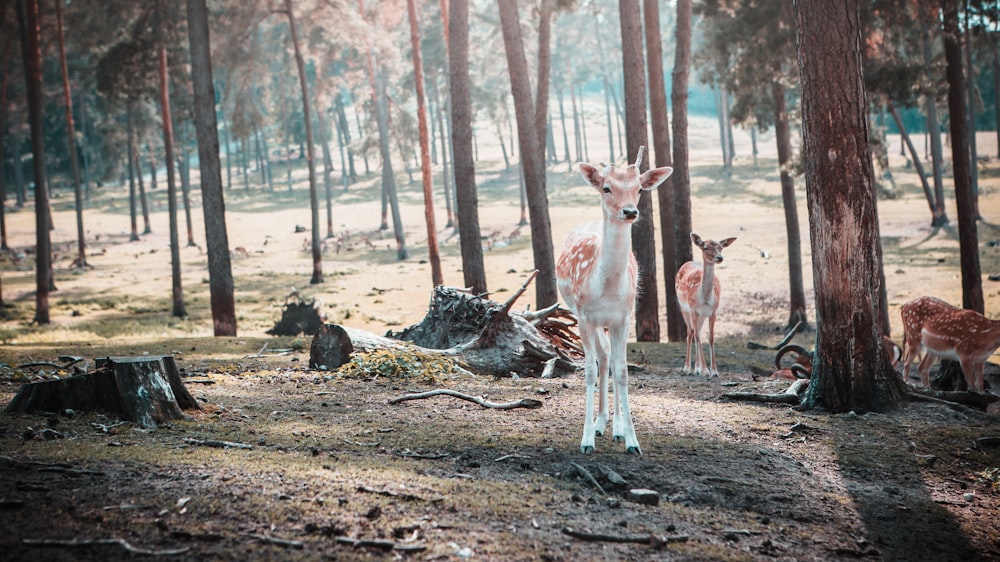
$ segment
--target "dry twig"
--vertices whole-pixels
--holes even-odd
[[[170,549],[154,550],[137,547],[131,544],[124,539],[120,538],[96,539],[71,539],[67,540],[55,539],[30,539],[26,538],[22,540],[22,544],[29,546],[54,547],[72,548],[89,546],[110,545],[116,545],[121,547],[132,554],[155,556],[169,556],[182,554],[189,551],[191,547],[184,547],[176,549]]]
[[[576,530],[569,527],[563,527],[562,533],[581,540],[596,542],[631,543],[646,544],[651,546],[658,547],[672,543],[687,542],[689,536],[683,535],[668,536],[646,535],[613,535]]]
[[[440,395],[445,395],[476,403],[484,408],[488,408],[506,410],[520,408],[534,409],[541,408],[543,404],[541,401],[527,398],[512,402],[500,403],[492,402],[477,396],[473,396],[449,389],[438,389],[429,391],[409,394],[389,400],[388,404],[397,404],[405,401],[423,399],[429,398]]]

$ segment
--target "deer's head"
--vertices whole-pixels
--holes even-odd
[[[602,194],[602,208],[605,219],[627,223],[633,223],[638,217],[638,204],[641,192],[655,189],[669,177],[673,170],[669,167],[655,168],[640,174],[639,168],[644,148],[641,147],[635,163],[619,168],[615,164],[605,165],[599,168],[586,163],[580,163],[579,168],[584,179]]]

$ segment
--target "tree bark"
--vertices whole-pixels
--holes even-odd
[[[648,144],[645,68],[642,40],[642,18],[639,0],[621,0],[619,4],[623,73],[625,84],[626,142],[626,155],[629,160]],[[639,268],[639,284],[642,288],[636,300],[635,316],[637,340],[643,342],[659,342],[660,336],[653,215],[652,194],[648,191],[642,191],[638,204],[639,218],[632,226],[632,241]],[[639,163],[640,174],[649,169],[648,158]]]
[[[300,47],[296,21],[292,7],[292,0],[285,0],[285,8],[289,23],[291,38],[293,45],[303,102],[303,116],[306,135],[306,144],[308,172],[310,191],[311,226],[313,269],[310,284],[323,284],[321,241],[319,211],[318,190],[315,167],[314,140],[312,128],[311,106],[304,60]]]
[[[932,226],[943,226],[949,222],[944,205],[944,194],[942,174],[942,164],[943,153],[940,136],[939,123],[937,116],[935,91],[931,88],[924,93],[927,128],[930,139],[932,162],[932,171],[934,179],[934,210],[932,214]],[[931,73],[932,57],[932,40],[930,36],[928,18],[936,21],[938,12],[935,7],[929,14],[925,14],[920,17],[920,21],[922,32],[922,47],[926,80],[933,83],[937,78]]]
[[[517,124],[519,151],[524,177],[530,221],[534,266],[539,271],[536,286],[536,308],[543,308],[556,303],[558,298],[555,276],[555,261],[546,189],[544,149],[544,129],[539,129],[535,106],[532,102],[527,64],[521,32],[516,0],[500,0],[498,4]]]
[[[130,237],[129,241],[137,241],[140,239],[138,233],[138,220],[136,174],[135,160],[133,156],[135,152],[135,145],[134,122],[133,111],[131,101],[126,102],[127,154],[129,185],[130,224],[131,228]]]
[[[663,66],[663,57],[658,0],[643,0],[643,7],[650,110],[653,138],[653,166],[660,167],[672,165],[670,132]],[[686,327],[679,307],[674,279],[681,264],[676,262],[676,243],[674,239],[673,218],[670,212],[675,206],[672,180],[668,178],[656,191],[659,213],[660,236],[662,248],[663,269],[666,305],[667,340],[673,342],[683,341],[686,337]],[[605,91],[606,116],[608,123],[610,141],[610,112]]]
[[[199,164],[209,275],[209,286],[214,336],[237,336],[237,329],[234,298],[234,289],[225,216],[225,207],[220,164],[218,130],[216,122],[215,101],[210,53],[210,41],[205,0],[187,0],[187,12],[193,88],[193,104],[199,155]]]
[[[970,155],[966,125],[966,115],[962,58],[958,20],[958,0],[942,0],[944,46],[947,68],[949,117],[953,172],[958,220],[963,297],[963,307],[982,313],[984,312],[984,303],[979,255],[975,205],[970,172]]]
[[[5,408],[5,413],[57,412],[69,409],[86,411],[97,410],[116,414],[145,428],[154,428],[161,424],[186,417],[182,410],[201,409],[184,385],[172,356],[164,356],[160,358],[140,357],[106,358],[98,359],[98,368],[92,373],[65,378],[25,384]]]
[[[174,167],[173,140],[173,131],[168,89],[169,89],[166,48],[162,45],[159,49],[159,90],[164,139],[165,163],[167,171],[168,189],[168,196],[169,234],[172,270],[172,315],[176,317],[182,317],[186,316],[182,285],[177,210],[176,185]]]
[[[36,309],[33,321],[39,324],[49,324],[49,293],[52,285],[51,250],[50,238],[49,203],[45,165],[43,121],[40,34],[37,0],[16,0],[16,6],[20,30],[29,115],[33,161],[33,174],[35,186],[36,244]]]
[[[889,99],[887,103],[890,113],[896,125],[900,132],[901,139],[909,152],[919,178],[933,218],[935,210],[935,204],[934,195],[928,182],[925,171],[918,154],[894,104]]]
[[[776,79],[772,84],[772,94],[775,111],[775,131],[786,229],[789,278],[789,300],[790,308],[789,315],[784,331],[788,331],[799,323],[808,324],[802,267],[800,231],[794,181],[791,171],[792,150],[785,96],[785,87]],[[776,74],[780,76],[780,63],[777,63]]]
[[[674,171],[671,176],[674,204],[671,214],[674,218],[673,231],[675,263],[679,266],[693,259],[690,237],[692,228],[691,209],[691,195],[688,144],[688,124],[687,109],[689,68],[691,52],[691,32],[692,0],[677,0],[675,63],[672,72],[672,88],[671,92],[673,120],[672,126],[673,138],[673,165]]]
[[[411,41],[411,45],[417,106],[421,164],[425,222],[428,238],[428,252],[432,275],[432,282],[434,286],[441,285],[443,281],[443,275],[438,247],[436,225],[433,200],[433,184],[430,153],[429,131],[421,52],[419,21],[415,0],[407,0],[407,4]]]
[[[80,177],[75,138],[72,98],[66,55],[64,31],[61,2],[55,2],[57,25],[57,37],[59,49],[64,101],[66,113],[68,156],[74,184],[74,198],[77,229],[77,257],[76,262],[79,268],[83,269],[87,267],[84,223],[83,216],[83,194]]]
[[[861,60],[861,24],[857,0],[835,0],[822,3],[796,0],[795,7],[798,41],[798,62],[802,88],[803,144],[817,308],[817,342],[810,387],[804,402],[807,407],[822,407],[831,412],[888,410],[906,394],[902,381],[890,363],[890,354],[884,350],[882,320],[886,306],[883,293],[882,259]]]

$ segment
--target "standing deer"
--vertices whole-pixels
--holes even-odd
[[[644,148],[640,148],[635,163],[619,170],[614,164],[602,165],[602,169],[580,162],[579,168],[585,180],[601,194],[602,221],[582,224],[571,232],[557,264],[556,272],[559,291],[578,319],[581,339],[585,355],[586,408],[580,451],[585,454],[594,452],[595,435],[603,435],[608,419],[608,372],[612,374],[614,398],[613,441],[625,441],[627,453],[641,454],[629,407],[626,344],[637,291],[638,266],[631,248],[631,227],[640,215],[637,206],[641,192],[657,188],[674,171],[668,166],[639,173]],[[599,405],[596,422],[594,416],[594,390],[599,388]]]
[[[904,334],[904,353],[902,361],[902,376],[904,380],[908,380],[911,365],[918,355],[921,347],[921,333],[926,322],[931,318],[939,314],[953,312],[960,309],[938,298],[927,296],[923,296],[903,304],[900,311]],[[929,380],[925,381],[921,380],[923,385],[929,387]]]
[[[968,387],[980,392],[984,391],[984,367],[986,361],[1000,345],[1000,321],[990,319],[975,311],[967,309],[957,309],[932,316],[925,322],[920,334],[920,342],[926,353],[918,367],[923,385],[929,387],[929,370],[936,357],[954,360],[959,362]]]
[[[676,276],[675,284],[678,301],[687,329],[687,349],[683,372],[690,372],[692,367],[697,376],[704,372],[713,376],[718,376],[714,346],[714,328],[721,290],[721,284],[714,274],[714,266],[723,261],[722,250],[732,244],[737,238],[728,238],[721,241],[703,240],[696,233],[691,233],[691,241],[702,250],[704,261],[703,265],[690,261],[682,265]],[[700,331],[707,317],[709,324],[709,351],[711,367],[707,367],[701,344]],[[692,344],[697,345],[697,364],[693,363]]]

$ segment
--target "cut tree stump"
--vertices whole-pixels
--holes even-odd
[[[572,330],[576,320],[567,310],[554,306],[539,311],[519,313],[512,311],[512,306],[534,278],[534,274],[504,303],[497,303],[485,297],[450,287],[435,286],[428,312],[420,323],[387,337],[338,325],[326,324],[314,336],[310,351],[310,368],[333,370],[350,360],[351,354],[382,350],[414,351],[430,355],[453,357],[466,369],[476,374],[508,377],[513,373],[523,376],[550,376],[556,371],[574,371],[582,359],[578,336]]]
[[[134,422],[145,428],[153,428],[168,421],[187,418],[182,410],[201,409],[184,385],[172,356],[157,357],[129,357],[101,358],[97,360],[97,369],[91,373],[60,379],[25,384],[4,410],[9,413],[57,412],[69,409],[85,411],[96,410],[119,415],[122,419]]]
[[[285,336],[296,336],[302,334],[315,334],[324,323],[319,311],[319,306],[315,299],[309,300],[303,298],[294,288],[286,298],[283,306],[281,319],[273,327],[265,332],[270,335]]]

